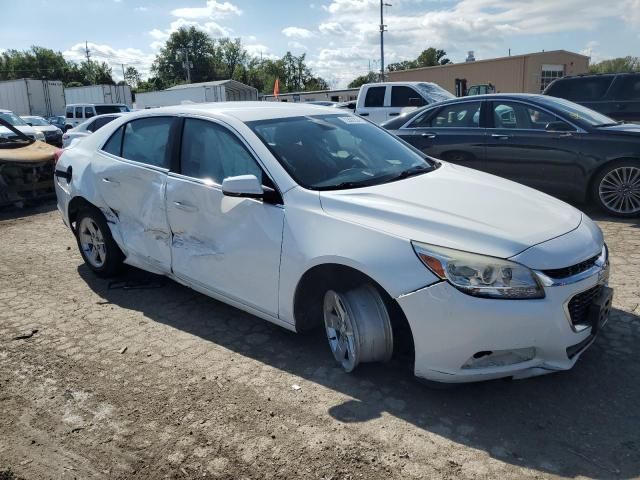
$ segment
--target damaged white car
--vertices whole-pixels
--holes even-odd
[[[115,120],[62,154],[56,169],[57,208],[73,231],[86,264],[99,275],[113,275],[122,262],[160,274],[295,332],[323,325],[333,357],[349,372],[362,362],[388,361],[393,355],[410,357],[416,377],[441,382],[463,382],[505,377],[523,378],[571,368],[608,318],[613,293],[607,285],[609,269],[608,254],[600,229],[578,210],[545,194],[491,175],[431,159],[366,120],[346,112],[317,106],[246,102],[175,106],[130,114]]]

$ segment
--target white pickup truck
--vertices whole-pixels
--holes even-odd
[[[452,94],[435,83],[425,82],[383,82],[362,85],[358,95],[355,113],[366,118],[375,123],[379,124],[422,106],[449,99],[454,98]]]

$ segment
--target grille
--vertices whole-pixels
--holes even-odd
[[[590,258],[577,264],[568,267],[556,269],[544,270],[543,271],[544,274],[552,278],[561,279],[573,276],[583,272],[587,270],[593,266],[600,255],[595,256]]]
[[[600,284],[590,289],[576,295],[571,299],[568,305],[569,314],[573,325],[584,325],[588,324],[589,314],[590,307],[599,294],[602,287]]]

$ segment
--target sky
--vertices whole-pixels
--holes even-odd
[[[155,0],[0,0],[0,49],[26,49],[33,45],[47,47],[61,52],[70,60],[83,60],[86,40],[93,59],[106,61],[112,65],[115,79],[122,79],[122,64],[135,66],[145,77],[156,54],[170,34],[181,26],[194,25],[215,37],[239,37],[250,54],[267,58],[280,57],[288,51],[297,55],[304,53],[314,73],[326,79],[333,88],[345,87],[354,77],[379,69],[380,53],[379,39],[380,5],[379,0]],[[453,62],[464,62],[468,51],[473,50],[477,60],[516,54],[547,50],[565,49],[590,56],[593,63],[606,58],[629,55],[640,56],[640,0],[384,0],[393,5],[385,7],[385,63],[414,59],[424,49],[430,47],[444,49]]]

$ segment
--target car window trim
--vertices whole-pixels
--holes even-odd
[[[176,165],[176,170],[169,170],[169,176],[189,181],[217,189],[222,191],[222,185],[210,180],[201,179],[183,174],[181,170],[182,164],[182,142],[184,127],[186,120],[190,119],[206,121],[213,123],[225,129],[243,145],[258,167],[269,180],[272,185],[265,185],[263,181],[261,185],[273,188],[278,192],[280,199],[280,203],[275,205],[284,205],[284,198],[281,191],[271,175],[257,155],[255,151],[234,127],[221,120],[203,115],[190,114],[186,115],[180,115],[181,122],[180,127],[179,138],[175,138],[176,144],[177,159],[175,163]],[[260,202],[263,200],[255,199]]]
[[[565,133],[586,133],[586,130],[556,113],[542,106],[518,99],[491,99],[486,101],[491,105],[487,108],[490,114],[494,108],[494,103],[501,102],[519,103],[545,112],[556,117],[575,128],[575,131],[571,132],[562,132]],[[488,122],[489,122],[485,128],[492,130],[524,131],[533,132],[542,132],[553,133],[553,131],[549,131],[536,129],[515,128],[511,129],[494,127],[493,115],[488,115]]]

